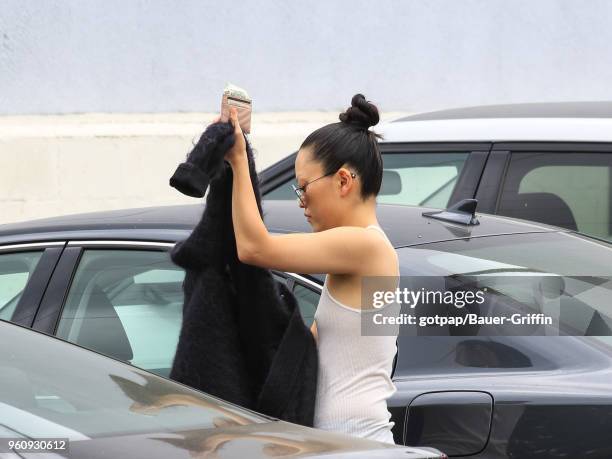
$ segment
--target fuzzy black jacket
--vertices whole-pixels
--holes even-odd
[[[226,400],[280,419],[308,426],[313,426],[318,362],[316,343],[310,331],[303,321],[295,298],[285,285],[275,280],[269,270],[245,264],[238,260],[231,213],[232,169],[224,160],[225,153],[234,143],[234,132],[231,124],[219,122],[208,126],[184,163],[180,164],[170,180],[171,185],[187,195],[202,197],[209,186],[205,209],[200,220],[188,238],[177,243],[171,251],[172,261],[185,269],[183,321],[170,378]],[[260,214],[263,216],[260,193],[252,150],[247,139],[247,153],[250,173]]]

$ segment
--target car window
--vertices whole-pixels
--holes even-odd
[[[497,213],[504,215],[560,226],[612,241],[612,153],[589,153],[585,152],[567,153],[550,153],[513,153],[511,158],[501,195]]]
[[[310,327],[314,321],[314,317],[319,300],[320,294],[311,289],[296,282],[294,286],[293,292],[299,306],[301,314],[305,324]]]
[[[290,185],[295,184],[295,179],[296,178],[292,177],[266,193],[263,198],[267,200],[295,200],[298,198]]]
[[[383,182],[376,202],[383,204],[393,204],[416,205],[438,208],[446,208],[459,175],[468,156],[468,153],[402,153],[383,155]]]
[[[287,278],[280,274],[275,272],[271,272],[272,276],[273,279],[277,282],[281,284],[286,285],[287,283]]]
[[[164,376],[169,374],[176,349],[182,319],[184,270],[173,264],[167,251],[115,250],[97,250],[85,250],[80,261],[63,309],[57,331],[57,336]]]
[[[612,306],[609,299],[612,295],[612,246],[580,235],[552,232],[508,235],[457,240],[404,248],[398,250],[403,281],[408,281],[410,276],[441,276],[459,279],[462,275],[471,276],[480,275],[479,280],[490,278],[493,283],[489,286],[499,293],[495,307],[516,307],[533,312],[541,312],[559,304],[559,322],[577,336],[588,336],[587,341],[594,339],[612,349]],[[530,368],[555,368],[564,354],[569,359],[571,341],[578,339],[574,336],[527,336],[521,337],[497,336],[400,336],[404,343],[400,357],[401,366],[416,373],[436,367],[446,372],[461,371],[483,371],[494,368],[520,370]],[[543,279],[559,281],[563,288],[557,296],[543,295],[538,285],[529,284]],[[525,282],[499,283],[501,275],[510,280],[523,275]],[[584,358],[575,354],[574,359]]]
[[[243,425],[266,421],[253,413],[190,388],[54,338],[19,326],[0,321],[0,348],[11,352],[0,352],[0,411],[2,419],[0,437],[53,438],[69,438],[71,449],[78,441],[94,438],[143,433],[175,432],[213,428],[217,425]],[[175,453],[160,438],[159,448],[168,448],[168,458]],[[76,453],[73,457],[83,456]]]
[[[446,208],[459,176],[469,154],[465,152],[436,152],[432,153],[383,153],[383,179],[377,202],[383,204],[393,204],[416,205],[438,208]],[[295,182],[293,177],[264,195],[264,198],[274,200],[295,200],[296,196],[290,186]]]
[[[22,295],[28,280],[36,267],[44,251],[37,251],[25,252],[0,254],[0,319],[7,320],[11,320],[17,305]]]

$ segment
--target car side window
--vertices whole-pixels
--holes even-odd
[[[277,282],[286,285],[287,283],[287,278],[281,275],[274,272],[272,272],[272,278]]]
[[[545,152],[543,153],[514,153],[511,158],[501,195],[497,214],[525,219],[567,228],[612,241],[612,153],[564,152],[557,153]]]
[[[265,194],[263,198],[267,200],[296,200],[297,197],[291,186],[291,185],[295,183],[295,178],[292,177],[279,185],[275,188]]]
[[[109,250],[91,249],[83,253],[62,312],[57,332],[59,337],[164,376],[169,376],[178,341],[182,319],[184,270],[174,265],[166,251],[120,250]]]
[[[469,153],[465,152],[433,152],[429,153],[383,153],[383,176],[381,188],[377,198],[377,203],[386,204],[420,205],[437,208],[446,208]],[[265,194],[264,198],[272,200],[293,200],[297,197],[290,186],[295,180],[292,178]]]
[[[299,306],[301,314],[305,324],[310,327],[314,321],[314,317],[319,300],[320,294],[313,290],[296,282],[294,286],[293,292]]]
[[[44,251],[35,251],[25,252],[0,254],[0,319],[10,321],[30,277],[37,265]]]
[[[450,197],[456,185],[457,180],[468,157],[468,153],[437,152],[433,153],[400,153],[383,155],[383,182],[376,202],[382,204],[392,204],[415,205],[439,208],[444,208],[448,207]]]

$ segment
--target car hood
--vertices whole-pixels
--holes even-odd
[[[87,457],[92,459],[112,457],[154,458],[237,458],[248,457],[253,459],[262,458],[290,457],[363,458],[382,459],[401,458],[405,459],[446,457],[432,448],[397,446],[340,434],[318,430],[281,421],[231,426],[212,429],[149,433],[102,437],[85,440],[71,441],[69,445],[69,453],[71,457]]]

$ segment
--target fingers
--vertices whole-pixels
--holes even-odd
[[[230,107],[230,118],[234,127],[236,135],[237,134],[242,134],[242,131],[239,122],[238,118],[237,109],[234,107]]]

